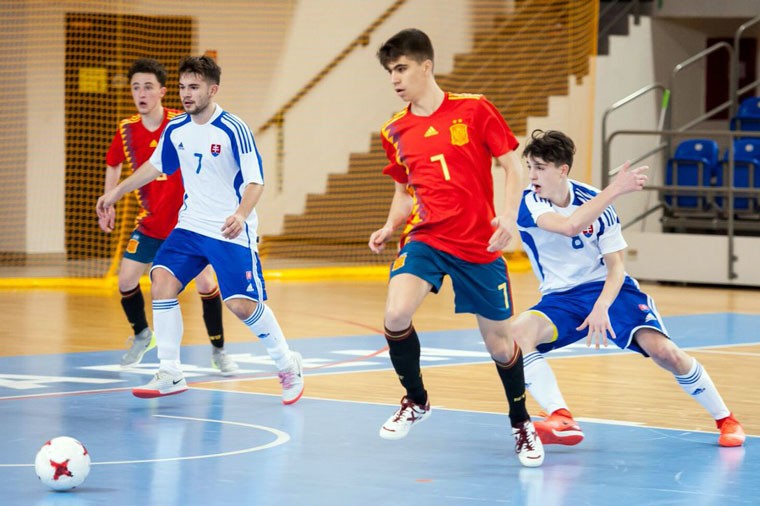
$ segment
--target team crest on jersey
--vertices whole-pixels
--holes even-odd
[[[217,144],[211,144],[210,153],[211,151],[212,156],[216,157],[217,156],[221,153],[221,145]]]
[[[639,304],[638,306],[641,311],[644,312],[649,312],[650,310],[650,308],[645,304]]]
[[[246,271],[245,276],[246,274],[246,279],[249,281],[251,281],[253,276],[251,271]]]
[[[466,145],[469,141],[468,132],[468,128],[466,124],[463,124],[461,119],[456,119],[458,120],[454,120],[454,124],[450,127],[451,139],[452,145],[459,146]]]
[[[590,224],[587,228],[582,231],[582,232],[586,238],[593,236],[594,230],[593,224]]]
[[[406,256],[406,252],[395,259],[391,270],[394,271],[398,269],[403,267],[405,264]]]

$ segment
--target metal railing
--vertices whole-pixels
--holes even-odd
[[[646,185],[644,191],[663,193],[670,195],[686,194],[692,196],[697,193],[710,197],[725,197],[727,202],[726,210],[723,214],[726,225],[728,256],[727,275],[729,279],[737,279],[735,265],[738,259],[735,254],[735,246],[734,242],[736,229],[735,206],[735,199],[739,196],[752,196],[760,198],[760,188],[739,188],[734,186],[735,174],[735,164],[733,148],[734,140],[738,137],[751,137],[760,139],[760,132],[732,131],[693,130],[686,133],[676,130],[618,130],[612,133],[609,138],[610,143],[620,136],[659,136],[664,135],[696,138],[705,137],[713,137],[729,138],[729,152],[723,186],[698,186],[680,187],[669,185]],[[628,228],[664,207],[659,203],[656,207],[648,209],[628,222],[623,228]]]
[[[734,186],[735,165],[734,154],[734,142],[737,137],[749,137],[760,138],[760,133],[742,131],[694,130],[691,129],[720,112],[728,109],[731,118],[735,116],[740,96],[760,85],[760,78],[739,89],[739,43],[744,32],[750,27],[760,22],[760,15],[741,25],[735,32],[733,46],[725,42],[715,44],[674,66],[666,89],[661,83],[650,84],[634,92],[613,104],[605,110],[602,119],[602,187],[606,186],[616,171],[611,170],[610,163],[611,144],[618,136],[659,136],[659,142],[654,148],[639,156],[631,164],[635,164],[657,153],[669,154],[672,137],[700,137],[728,139],[728,155],[723,186],[692,186],[685,188],[661,185],[647,185],[646,190],[674,194],[693,194],[697,192],[708,197],[718,195],[726,198],[725,227],[727,239],[728,259],[726,267],[728,278],[732,280],[737,278],[735,266],[738,260],[735,253],[736,212],[735,207],[736,195],[760,197],[760,188],[738,188]],[[678,127],[673,126],[673,108],[677,74],[719,50],[727,50],[730,58],[729,99],[721,104]],[[647,130],[618,130],[608,135],[607,121],[610,114],[655,90],[663,92],[657,129]],[[626,228],[645,219],[665,207],[661,202],[657,205],[646,209],[627,224]]]
[[[730,98],[731,102],[730,117],[735,116],[738,105],[739,97],[744,93],[759,85],[760,83],[760,78],[739,89],[739,50],[741,38],[746,29],[756,24],[760,23],[760,14],[754,18],[741,25],[736,31],[734,37],[734,50],[732,56],[730,68],[730,86],[731,94]]]

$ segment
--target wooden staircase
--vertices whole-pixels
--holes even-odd
[[[572,0],[523,0],[513,14],[495,22],[498,26],[482,31],[470,53],[456,56],[453,72],[436,78],[445,91],[483,93],[495,104],[518,137],[525,136],[528,116],[544,116],[548,114],[548,100],[550,96],[568,94],[568,77],[574,74],[579,81],[588,71],[588,57],[594,52],[593,33],[596,28],[595,10]],[[395,255],[397,244],[389,244],[382,255],[372,254],[367,245],[370,234],[384,224],[393,194],[393,181],[381,172],[387,161],[378,135],[373,135],[370,152],[351,154],[348,173],[329,175],[326,193],[308,195],[303,215],[286,215],[282,235],[264,237],[260,250],[265,259],[295,259],[302,265],[388,264]]]

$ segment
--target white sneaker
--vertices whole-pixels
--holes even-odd
[[[211,363],[213,367],[219,370],[222,376],[230,376],[236,374],[240,369],[237,363],[229,357],[223,349],[213,347]]]
[[[408,433],[413,425],[421,422],[429,418],[431,411],[429,401],[424,405],[416,404],[404,396],[401,400],[401,407],[384,423],[379,432],[380,438],[391,440],[396,440],[404,438]]]
[[[302,356],[297,352],[291,352],[292,360],[292,366],[277,373],[283,390],[283,404],[287,405],[292,404],[300,399],[304,391],[303,367],[302,362]]]
[[[538,436],[534,426],[530,420],[526,420],[517,426],[512,428],[513,435],[515,438],[515,451],[521,464],[526,467],[538,467],[543,463],[544,457],[544,451],[542,443]]]
[[[182,393],[188,389],[187,383],[181,372],[177,377],[168,372],[160,369],[150,381],[144,386],[132,389],[133,395],[140,398],[154,398]]]
[[[130,349],[123,355],[120,361],[121,367],[129,367],[140,363],[145,353],[156,346],[156,341],[155,336],[151,329],[148,327],[136,335],[127,339],[131,342]]]

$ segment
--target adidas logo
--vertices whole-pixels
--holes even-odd
[[[177,149],[180,150],[184,150],[184,147],[182,142],[181,141]]]
[[[152,139],[149,145],[151,148],[155,148],[157,145],[158,144],[156,140],[154,139],[153,141]]]
[[[648,322],[656,320],[656,317],[650,313],[645,317],[645,322]]]
[[[438,134],[438,131],[432,126],[430,126],[424,135],[425,138],[433,136]]]

